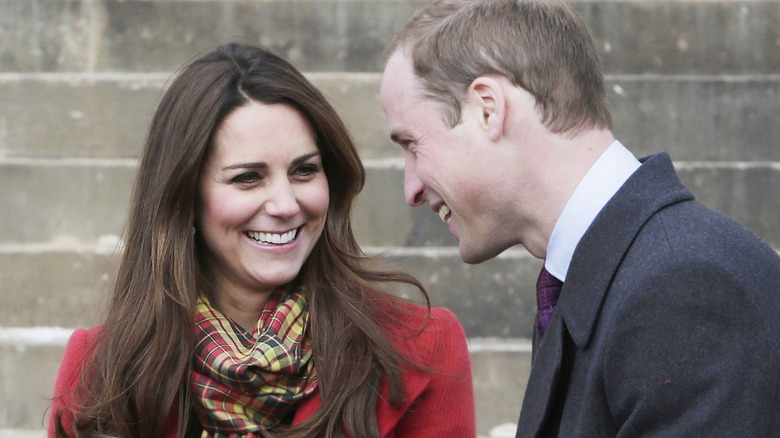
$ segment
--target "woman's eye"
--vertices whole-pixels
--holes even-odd
[[[260,178],[259,174],[255,172],[247,172],[239,175],[231,179],[231,183],[238,184],[251,184],[257,182]]]
[[[302,176],[310,176],[318,172],[320,168],[317,164],[312,163],[308,163],[300,166],[296,169],[295,173]]]

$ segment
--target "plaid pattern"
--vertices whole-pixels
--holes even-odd
[[[543,267],[539,275],[537,282],[538,327],[540,335],[543,335],[551,319],[554,312],[563,283],[551,274]]]
[[[207,298],[201,296],[197,302],[195,355],[190,387],[203,429],[202,437],[262,437],[262,431],[280,422],[286,413],[300,400],[310,395],[316,390],[317,382],[310,343],[305,333],[308,316],[307,303],[301,291],[280,288],[270,296],[252,334],[246,331],[233,321],[212,307]]]

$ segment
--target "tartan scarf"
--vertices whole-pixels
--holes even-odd
[[[269,298],[251,334],[212,306],[207,298],[202,296],[198,298],[196,320],[196,346],[190,385],[195,407],[203,430],[201,438],[242,437],[254,438],[263,436],[262,431],[278,424],[296,403],[315,392],[317,383],[310,342],[305,333],[308,317],[307,304],[301,290],[278,288]]]

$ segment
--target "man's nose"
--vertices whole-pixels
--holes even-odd
[[[425,202],[424,195],[425,186],[420,179],[416,168],[416,164],[413,159],[407,158],[405,166],[404,177],[404,191],[407,204],[413,207],[420,206]]]

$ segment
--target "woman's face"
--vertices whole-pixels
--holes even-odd
[[[206,262],[208,273],[215,283],[215,293],[267,294],[295,278],[322,233],[329,204],[329,189],[321,158],[311,127],[299,112],[290,106],[282,104],[269,105],[252,102],[233,111],[222,123],[216,133],[212,152],[206,163],[199,185],[199,202],[197,214],[197,231],[207,247]]]

